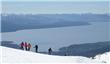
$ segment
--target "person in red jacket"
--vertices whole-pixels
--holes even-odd
[[[27,42],[26,41],[24,45],[25,47],[26,52],[28,50],[27,46],[28,47]]]
[[[30,51],[31,47],[31,46],[30,42],[27,46],[29,48],[26,50]]]
[[[23,42],[19,45],[22,47],[20,48],[24,50],[24,42]]]

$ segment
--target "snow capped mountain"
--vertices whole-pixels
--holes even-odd
[[[1,64],[2,62],[3,64],[6,63],[12,63],[10,64],[15,63],[13,64],[18,63],[49,63],[47,64],[56,63],[105,63],[109,61],[110,52],[100,55],[98,55],[94,58],[96,59],[86,58],[88,57],[76,56],[60,56],[48,55],[36,53],[32,52],[19,50],[11,48],[4,47],[0,46],[0,51],[2,51],[1,55],[0,53],[1,56],[0,56],[2,60]]]

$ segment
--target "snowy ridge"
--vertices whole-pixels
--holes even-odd
[[[101,54],[94,57],[95,60],[100,61],[106,63],[110,63],[110,52],[106,52],[108,53]]]
[[[97,64],[98,62],[98,64],[102,63],[106,63],[110,61],[109,60],[110,52],[100,55],[97,55],[95,58],[95,59],[88,58],[80,56],[60,56],[48,55],[42,54],[31,52],[19,50],[11,48],[4,47],[0,46],[0,51],[2,51],[2,55],[1,53],[0,56],[2,60],[1,64],[8,64],[6,63],[10,64],[8,63],[13,64],[34,64],[32,63],[39,64],[37,63],[43,64],[41,63],[50,64],[60,64],[58,63],[63,64],[61,63],[66,64],[70,63],[69,64],[83,63],[86,64],[84,63],[88,64],[89,62],[89,64],[93,63]]]

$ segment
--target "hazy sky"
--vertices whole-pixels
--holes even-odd
[[[48,0],[2,0],[6,2],[2,2],[2,13],[19,13],[17,14],[22,13],[30,13],[37,14],[41,14],[46,13],[44,14],[63,13],[109,13],[109,2],[106,2],[109,0],[50,0],[52,1]]]
[[[110,1],[108,0],[1,0],[4,1]]]

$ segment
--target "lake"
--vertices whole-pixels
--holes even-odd
[[[110,25],[110,22],[91,22],[91,25],[76,26],[68,27],[62,27],[58,28],[60,27],[54,28],[39,29],[23,30],[22,30],[14,32],[8,32],[0,34],[2,35],[2,40],[5,41],[13,41],[17,44],[20,44],[22,41],[26,42],[24,41],[31,43],[34,48],[35,43],[36,45],[37,43],[39,47],[39,51],[47,51],[49,47],[50,49],[50,47],[55,51],[56,51],[60,48],[66,46],[68,46],[72,44],[76,44],[89,43],[93,43],[101,41],[110,41],[109,35],[110,37],[109,31],[110,31],[109,27],[110,29],[109,23]],[[33,48],[32,50],[34,50]]]

